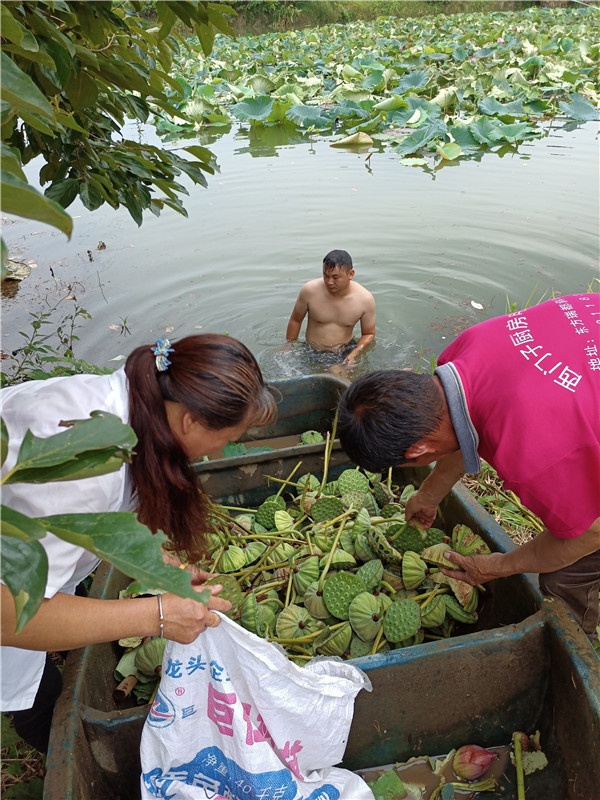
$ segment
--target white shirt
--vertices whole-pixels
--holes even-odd
[[[66,430],[58,425],[61,420],[87,419],[93,410],[102,410],[114,414],[127,423],[129,418],[127,380],[123,367],[110,375],[78,375],[28,382],[6,388],[1,393],[1,414],[9,434],[8,454],[2,469],[3,475],[15,465],[23,437],[29,428],[36,437],[48,437]],[[119,471],[93,478],[41,484],[11,484],[2,487],[2,503],[31,517],[59,514],[107,512],[129,510],[130,492],[127,467],[123,466]],[[45,664],[46,653],[9,647],[0,647],[1,685],[0,710],[15,711],[30,708],[33,704]],[[47,552],[49,565],[45,598],[51,598],[58,592],[73,594],[77,585],[95,569],[100,560],[90,552],[48,533],[40,542]]]

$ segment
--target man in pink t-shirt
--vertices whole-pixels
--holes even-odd
[[[338,430],[342,446],[355,462],[372,472],[403,464],[418,465],[436,462],[432,471],[406,505],[406,519],[430,528],[441,500],[464,473],[478,473],[482,457],[496,469],[506,488],[513,490],[527,507],[542,518],[546,528],[538,537],[510,552],[470,557],[448,554],[460,570],[451,574],[474,585],[522,572],[538,572],[543,593],[563,598],[590,639],[595,639],[599,620],[600,560],[600,295],[591,293],[556,298],[541,304],[478,324],[465,331],[441,354],[433,377],[399,370],[374,372],[356,380],[340,399]]]

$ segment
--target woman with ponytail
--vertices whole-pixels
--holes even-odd
[[[1,472],[12,469],[26,430],[41,438],[60,432],[60,420],[87,418],[94,409],[115,414],[132,427],[138,438],[132,462],[114,473],[88,479],[52,484],[15,484],[3,486],[3,503],[31,517],[63,513],[86,513],[134,510],[139,520],[154,532],[163,530],[173,547],[164,560],[195,561],[201,556],[210,502],[198,485],[190,461],[215,452],[250,429],[271,423],[276,417],[275,401],[251,352],[238,341],[226,335],[204,334],[189,336],[171,344],[166,338],[134,350],[122,368],[109,375],[77,375],[19,384],[2,390],[2,417],[8,430],[10,447]],[[229,611],[230,603],[217,597],[221,586],[212,586],[209,606],[171,594],[124,600],[101,600],[75,595],[76,586],[96,568],[98,561],[93,554],[47,533],[41,541],[48,555],[48,579],[42,607],[20,633],[15,634],[16,617],[13,595],[1,584],[2,638],[2,709],[10,714],[18,734],[41,752],[47,751],[53,708],[61,689],[60,673],[47,654],[132,636],[160,635],[182,643],[193,642],[201,632],[220,623],[216,611]],[[193,580],[200,591],[206,575],[194,568]]]

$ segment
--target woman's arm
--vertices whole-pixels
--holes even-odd
[[[19,634],[15,634],[16,616],[13,597],[6,586],[1,585],[1,645],[43,651],[68,650],[96,643],[112,641],[131,636],[152,636],[161,633],[157,596],[118,600],[102,600],[57,593],[53,598],[44,600],[39,610]],[[200,602],[170,594],[162,595],[164,637],[186,644],[191,642],[208,627],[215,627],[221,621],[211,610],[228,611],[231,606],[230,602],[217,596],[221,586],[210,586],[211,596],[208,607]]]

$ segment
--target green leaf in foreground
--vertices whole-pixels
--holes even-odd
[[[569,95],[570,102],[559,102],[559,109],[568,117],[575,120],[584,121],[591,121],[598,120],[599,116],[598,110],[585,98],[578,93],[574,93]]]
[[[377,780],[373,782],[368,782],[376,800],[399,800],[406,797],[406,793],[403,782],[394,770],[390,769],[383,772]]]
[[[124,461],[130,461],[133,448],[137,441],[134,431],[118,417],[107,412],[93,411],[89,419],[69,421],[59,423],[69,428],[65,431],[46,438],[36,437],[29,430],[23,439],[16,464],[3,478],[2,484],[25,482],[48,482],[62,480],[72,480],[105,474],[119,469]]]
[[[39,523],[60,538],[74,545],[81,546],[114,565],[123,573],[145,584],[206,603],[210,598],[210,591],[196,592],[191,585],[191,577],[188,572],[165,564],[162,557],[162,545],[168,538],[161,532],[154,534],[137,520],[135,514],[128,512],[109,512],[94,514],[69,514],[38,518]]]
[[[14,598],[17,618],[16,632],[18,633],[35,614],[43,601],[48,571],[48,561],[46,551],[38,541],[25,541],[5,535],[4,529],[0,538],[1,568],[1,576]]]
[[[7,213],[22,216],[42,222],[57,228],[70,238],[72,231],[73,221],[60,205],[42,194],[11,172],[2,169],[1,178],[1,187],[2,209]]]

